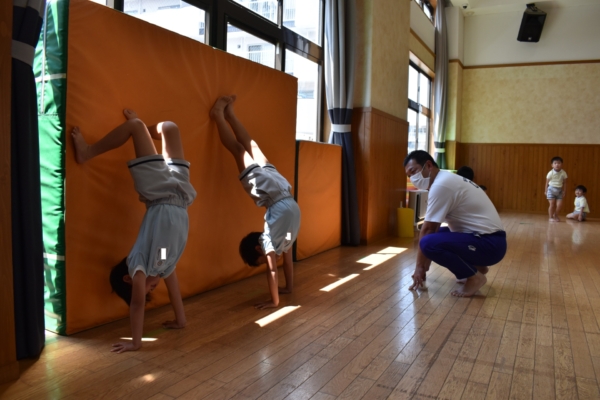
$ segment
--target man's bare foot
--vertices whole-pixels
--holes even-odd
[[[552,218],[551,219],[550,217],[549,222],[558,222],[556,219]]]
[[[489,267],[485,267],[477,266],[475,268],[482,274],[484,275],[488,273],[489,271]],[[464,279],[456,279],[456,282],[460,284],[463,284],[467,282],[467,278],[462,278]]]
[[[218,98],[214,104],[209,114],[212,119],[216,119],[222,117],[224,117],[225,108],[232,102],[232,100],[230,96],[223,96],[219,98]]]
[[[75,158],[77,163],[82,164],[89,160],[91,158],[90,153],[90,147],[85,140],[82,135],[79,127],[74,127],[71,133],[73,139],[75,154]]]
[[[554,219],[554,222],[560,222],[560,218],[559,217],[555,215],[553,219]]]
[[[484,275],[488,273],[489,271],[489,267],[485,267],[477,266],[475,268],[481,273]]]
[[[469,297],[474,295],[480,288],[484,286],[488,279],[484,275],[478,272],[476,274],[468,278],[463,287],[456,290],[451,293],[453,296],[460,297]]]

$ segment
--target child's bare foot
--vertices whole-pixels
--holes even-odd
[[[128,109],[124,109],[123,112],[123,113],[127,120],[135,119],[139,117],[138,116],[136,112],[132,110]]]
[[[75,154],[75,158],[77,163],[82,164],[89,160],[91,158],[90,153],[90,147],[85,140],[82,135],[80,131],[79,127],[74,127],[71,133],[73,139]]]
[[[487,281],[487,277],[479,272],[474,275],[468,278],[463,287],[456,290],[451,293],[453,296],[462,297],[469,297],[474,295],[480,288],[484,286]]]
[[[219,98],[218,98],[214,104],[209,114],[212,119],[216,119],[222,117],[224,117],[225,108],[230,104],[232,100],[231,97],[227,96],[223,96]]]
[[[227,105],[225,109],[225,117],[228,119],[235,117],[234,107],[234,103],[236,100],[237,96],[236,95],[232,95],[228,97],[230,97],[230,101]]]

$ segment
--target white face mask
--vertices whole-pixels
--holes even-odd
[[[430,177],[425,178],[422,174],[423,170],[423,168],[419,173],[415,174],[410,177],[410,180],[416,188],[422,190],[426,190],[429,188],[430,182]]]

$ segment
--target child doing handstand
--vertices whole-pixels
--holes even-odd
[[[296,239],[300,224],[300,210],[291,193],[291,186],[267,159],[245,128],[237,118],[233,106],[236,96],[225,96],[217,99],[210,113],[211,118],[216,122],[221,142],[234,157],[239,171],[239,178],[244,188],[259,207],[264,206],[267,210],[265,216],[264,232],[251,232],[240,243],[240,254],[245,263],[253,267],[267,263],[267,278],[271,299],[254,306],[259,309],[271,308],[279,306],[279,293],[291,293],[293,289],[293,264],[291,247]],[[278,288],[277,260],[283,253],[283,268],[286,281],[286,288]]]
[[[127,121],[117,127],[96,143],[88,145],[77,126],[72,131],[76,161],[81,164],[99,155],[122,146],[131,136],[137,158],[127,163],[140,199],[146,205],[147,209],[135,243],[127,258],[112,269],[110,276],[110,282],[115,292],[129,304],[132,335],[132,341],[114,343],[111,351],[119,353],[138,350],[141,345],[146,297],[164,277],[175,316],[175,320],[163,322],[164,327],[177,329],[185,327],[186,319],[175,267],[185,247],[188,234],[188,219],[187,208],[194,200],[196,193],[189,181],[189,162],[184,160],[183,148],[178,127],[173,122],[162,122],[149,128],[138,118],[136,113],[126,109],[124,113]],[[162,155],[157,153],[152,139],[162,140]]]

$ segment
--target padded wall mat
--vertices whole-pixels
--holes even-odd
[[[295,252],[296,260],[300,260],[341,245],[341,219],[342,161],[342,146],[306,141],[297,141],[297,161],[296,198],[302,212],[301,228],[297,238]]]
[[[191,162],[191,181],[199,195],[189,209],[190,227],[187,247],[177,267],[181,290],[184,298],[258,273],[263,269],[251,269],[243,264],[238,254],[239,240],[251,230],[262,230],[264,209],[256,207],[237,180],[237,171],[233,158],[220,144],[215,124],[209,119],[209,111],[217,97],[237,93],[236,112],[269,159],[290,182],[294,182],[297,79],[286,74],[212,48],[122,13],[86,0],[71,0],[69,9],[66,114],[66,133],[78,125],[89,142],[96,141],[124,120],[122,108],[133,108],[148,125],[167,120],[175,121],[181,129],[186,158]],[[65,191],[66,333],[70,334],[127,316],[128,306],[111,291],[108,279],[110,269],[129,253],[146,209],[138,200],[126,164],[127,160],[134,158],[133,146],[129,144],[81,165],[75,163],[70,138],[67,134],[65,162],[66,168]],[[162,283],[154,292],[149,308],[169,303],[166,288]]]

